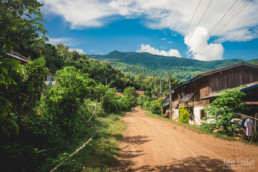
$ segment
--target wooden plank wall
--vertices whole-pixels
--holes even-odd
[[[216,73],[209,75],[211,76],[206,76],[191,83],[181,87],[175,90],[175,92],[173,95],[173,108],[176,108],[178,105],[178,101],[183,97],[183,93],[185,95],[192,93],[194,93],[193,97],[188,103],[188,107],[192,107],[198,105],[207,105],[211,102],[208,100],[201,100],[199,99],[207,96],[212,92],[214,92],[229,88],[233,88],[241,85],[246,84],[253,82],[258,81],[258,69],[251,68],[246,66],[241,66],[234,68],[230,69]],[[184,104],[180,104],[180,106],[185,106],[187,105],[185,102]]]

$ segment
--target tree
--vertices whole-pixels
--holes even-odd
[[[240,91],[241,86],[236,88],[224,90],[220,92],[220,94],[210,105],[210,107],[205,107],[205,111],[208,113],[208,117],[205,119],[210,119],[210,123],[205,125],[211,129],[222,129],[221,133],[225,133],[226,134],[231,135],[236,132],[238,132],[241,126],[240,125],[237,121],[233,120],[238,118],[240,117],[234,113],[242,113],[246,111],[247,110],[245,102],[241,99],[245,94],[246,93]]]
[[[14,86],[17,82],[16,78],[12,77],[16,76],[21,79],[20,75],[21,74],[21,66],[18,62],[8,58],[6,58],[6,54],[14,50],[26,52],[30,44],[34,42],[39,36],[40,32],[44,36],[45,31],[43,25],[40,23],[43,21],[40,11],[41,4],[35,0],[30,0],[26,1],[22,0],[1,0],[0,3],[0,87],[10,88],[10,85]],[[12,111],[12,107],[13,103],[10,99],[14,97],[7,97],[2,94],[7,92],[1,92],[0,99],[0,117],[1,122],[7,119],[8,114]],[[2,124],[2,131],[5,130]],[[0,90],[3,91],[3,89]],[[4,132],[7,133],[7,131]]]
[[[40,33],[44,36],[45,32],[46,32],[41,22],[43,21],[42,16],[40,12],[40,7],[43,5],[35,0],[30,0],[26,1],[22,0],[2,0],[0,3],[0,42],[0,52],[1,57],[5,57],[5,54],[13,50],[26,50],[27,47],[38,38]]]
[[[40,107],[39,109],[42,115],[52,119],[53,126],[57,126],[62,132],[62,135],[65,137],[72,138],[74,131],[75,124],[79,117],[76,113],[83,103],[85,99],[90,97],[89,87],[92,83],[91,79],[88,78],[86,74],[81,74],[76,68],[68,66],[61,70],[57,71],[57,77],[56,75],[57,84],[46,90],[46,92],[43,96],[41,100]]]
[[[161,99],[157,100],[154,100],[150,102],[150,111],[155,114],[161,115],[162,113],[162,104],[163,100]]]
[[[16,123],[16,119],[23,119],[23,117],[29,115],[32,111],[40,97],[43,89],[46,72],[45,62],[44,59],[37,59],[37,60],[30,62],[22,67],[22,73],[16,72],[16,68],[11,65],[6,67],[9,69],[12,69],[9,75],[16,82],[11,84],[7,87],[4,85],[0,85],[1,108],[0,112],[1,114],[0,119],[1,125],[1,129],[3,134],[9,134],[12,129],[11,125],[15,128],[17,134],[18,129],[18,125]],[[2,100],[6,100],[5,102]],[[9,114],[12,113],[12,115]],[[8,108],[3,108],[6,107]]]
[[[136,75],[134,79],[134,83],[137,87],[137,89],[143,90],[144,89],[144,85],[143,82],[144,78],[142,74],[140,73]]]
[[[124,96],[128,98],[129,101],[127,102],[131,105],[128,106],[133,107],[131,106],[135,105],[136,101],[136,98],[137,94],[135,88],[130,86],[131,87],[126,87],[123,93]]]

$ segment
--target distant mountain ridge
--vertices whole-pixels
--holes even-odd
[[[150,54],[148,53],[126,52],[114,51],[106,55],[87,55],[91,58],[96,59],[100,61],[105,61],[109,62],[113,66],[120,69],[121,71],[126,72],[132,75],[137,75],[139,72],[146,76],[159,76],[163,78],[167,77],[168,75],[167,73],[171,71],[172,75],[177,77],[181,80],[186,80],[202,72],[205,72],[214,69],[222,67],[241,62],[249,62],[255,64],[258,60],[246,61],[239,59],[216,60],[214,61],[201,61],[192,59],[173,57],[163,56]]]

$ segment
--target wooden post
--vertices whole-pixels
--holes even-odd
[[[170,114],[169,116],[172,120],[172,96],[171,83],[171,74],[172,73],[168,72],[169,76],[169,104]]]
[[[256,112],[254,120],[255,122],[254,128],[254,132],[252,136],[250,144],[251,143],[252,143],[255,133],[256,127],[256,122],[257,114]]]
[[[160,78],[160,98],[162,95],[162,82]]]

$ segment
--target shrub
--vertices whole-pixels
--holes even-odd
[[[79,117],[77,112],[83,103],[85,98],[89,97],[88,80],[91,80],[86,76],[81,74],[73,67],[65,67],[64,69],[57,72],[58,76],[57,77],[57,84],[50,88],[46,90],[46,94],[42,97],[41,101],[41,105],[39,109],[41,115],[51,120],[52,125],[58,128],[58,130],[62,131],[61,135],[63,138],[67,138],[72,139],[75,131],[74,128]],[[55,135],[58,133],[52,133]],[[48,131],[51,133],[53,131]]]
[[[123,93],[123,94],[127,99],[127,103],[129,103],[129,106],[132,107],[136,104],[136,98],[137,94],[135,88],[133,87],[126,87]]]
[[[158,99],[160,100],[154,100],[150,102],[150,110],[152,113],[161,115],[162,113],[162,99]]]
[[[148,95],[142,94],[138,97],[137,102],[142,108],[144,104],[146,101],[149,101],[150,97],[146,96]]]
[[[187,110],[185,107],[181,107],[179,110],[179,122],[183,123],[187,123],[188,125],[189,122],[189,118],[190,120],[191,115]]]
[[[238,121],[232,119],[238,118],[240,117],[234,113],[243,113],[247,110],[245,106],[245,102],[240,98],[246,95],[242,92],[240,90],[241,85],[240,87],[232,89],[229,89],[221,91],[220,95],[210,104],[210,107],[206,107],[204,110],[209,113],[207,119],[211,119],[209,124],[205,124],[212,129],[223,129],[219,131],[225,134],[232,135],[239,132],[241,127]]]
[[[149,110],[150,106],[150,102],[149,101],[145,101],[143,105],[143,109],[148,110]]]
[[[130,110],[133,104],[132,104],[131,100],[127,97],[122,97],[119,99],[120,105],[121,110],[126,111]]]
[[[114,90],[110,88],[105,92],[105,94],[102,98],[101,102],[103,107],[105,111],[105,112],[110,113],[116,113],[120,112],[121,107],[119,105],[119,101],[118,103],[119,95],[118,97],[115,93],[115,90]]]

